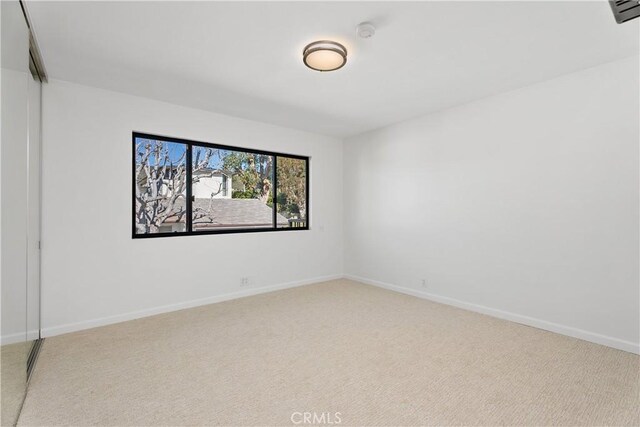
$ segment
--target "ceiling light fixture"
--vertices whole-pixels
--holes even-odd
[[[341,44],[333,41],[321,40],[308,44],[303,50],[303,61],[306,66],[314,70],[323,72],[332,71],[342,68],[346,64],[347,58],[347,49]]]

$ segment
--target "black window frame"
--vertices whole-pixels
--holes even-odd
[[[286,231],[300,231],[309,230],[310,220],[310,157],[306,156],[282,153],[206,142],[133,131],[132,136],[132,192],[131,196],[132,202],[132,239],[138,239],[203,235],[271,232]],[[192,154],[193,146],[227,150],[255,154],[273,156],[273,181],[272,194],[273,204],[272,208],[273,214],[272,227],[258,228],[241,228],[210,230],[193,230],[192,205]],[[136,232],[136,165],[137,151],[136,138],[148,139],[158,141],[183,144],[186,146],[186,179],[187,183],[185,204],[186,214],[185,231],[179,232],[169,232],[140,234]],[[277,220],[277,157],[286,157],[305,161],[306,215],[304,227],[278,227]]]

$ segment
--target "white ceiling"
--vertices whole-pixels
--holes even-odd
[[[227,114],[340,137],[352,135],[413,117],[639,53],[638,20],[617,25],[606,0],[589,2],[203,2],[28,2],[28,8],[49,77],[138,95]],[[343,69],[330,73],[313,72],[302,65],[302,47],[313,40],[326,38],[341,42],[349,49],[348,63]],[[371,40],[356,39],[355,26],[366,19],[376,24],[378,33]]]

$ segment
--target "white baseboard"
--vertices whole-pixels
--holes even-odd
[[[344,278],[386,289],[444,304],[453,306],[471,311],[514,322],[568,336],[603,345],[636,354],[640,354],[640,344],[568,326],[509,312],[451,298],[433,294],[414,289],[394,285],[366,278],[353,275],[345,274]]]
[[[497,309],[438,295],[349,274],[343,275],[331,275],[257,288],[248,289],[225,294],[132,312],[45,328],[41,331],[43,338],[122,322],[164,313],[255,295],[332,280],[344,278],[413,296],[510,321],[599,344],[636,354],[640,354],[640,344],[560,324]],[[24,334],[13,334],[2,338],[2,343],[18,342],[14,338],[24,338]]]
[[[261,294],[286,289],[332,280],[340,279],[344,276],[338,275],[323,276],[302,280],[289,282],[281,284],[243,290],[239,291],[205,298],[167,305],[121,314],[78,322],[43,328],[41,332],[43,337],[49,337],[127,321],[159,314],[200,306]]]
[[[33,341],[39,338],[39,334],[38,330],[31,330],[31,331],[15,333],[11,334],[7,334],[0,337],[0,345],[7,345],[16,343],[20,342],[24,342]]]

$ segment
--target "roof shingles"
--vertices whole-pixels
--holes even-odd
[[[213,199],[195,199],[192,205],[192,208],[196,218],[193,225],[195,229],[203,229],[229,227],[272,227],[273,210],[258,199]],[[277,224],[279,227],[288,226],[288,220],[282,215],[277,213]],[[176,203],[175,207],[177,211],[184,209],[184,199],[179,199]],[[171,217],[165,222],[171,222],[176,217]]]

